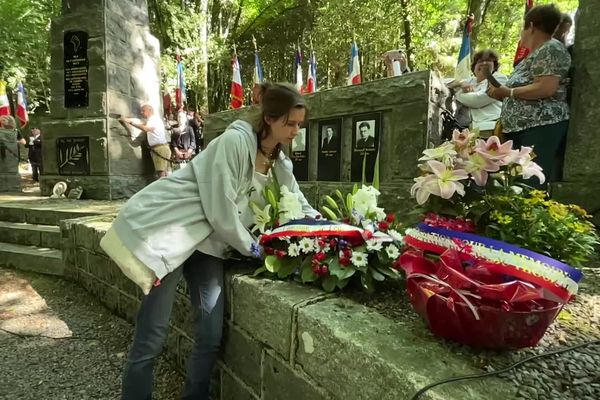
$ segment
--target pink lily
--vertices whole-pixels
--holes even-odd
[[[437,182],[437,178],[433,175],[429,174],[424,176],[418,177],[414,179],[415,183],[410,190],[411,196],[416,198],[417,203],[420,205],[424,204],[429,198],[431,194],[439,188]]]
[[[437,188],[432,191],[432,194],[439,196],[445,199],[450,199],[456,192],[463,197],[465,193],[463,184],[458,181],[468,179],[468,173],[463,169],[449,169],[447,166],[440,162],[435,160],[429,160],[427,163],[430,168],[433,172],[437,181]]]
[[[509,162],[509,158],[512,152],[512,147],[513,141],[511,140],[501,143],[499,138],[496,136],[491,136],[486,141],[479,139],[476,143],[475,147],[475,151],[495,161],[499,161],[501,165],[505,165]]]
[[[517,162],[520,166],[523,179],[528,179],[534,176],[538,178],[542,185],[545,181],[545,176],[541,167],[539,164],[535,163],[530,155],[525,156],[527,157],[523,157]]]
[[[481,153],[477,152],[468,156],[468,158],[463,165],[466,172],[470,173],[473,179],[478,186],[483,186],[487,183],[488,177],[488,172],[496,172],[501,168],[498,162],[492,159]]]

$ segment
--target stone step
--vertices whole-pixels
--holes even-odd
[[[3,242],[31,246],[61,249],[61,235],[59,226],[30,224],[24,223],[0,221],[0,238]]]
[[[0,242],[0,266],[8,267],[40,273],[55,275],[63,275],[64,269],[64,264],[62,258],[62,251],[54,249]]]
[[[52,207],[52,204],[41,204],[37,206],[30,204],[23,205],[11,204],[0,204],[0,221],[58,226],[61,220],[76,218],[100,214],[101,212],[82,210],[77,210],[75,206],[68,210],[69,204],[62,200],[61,203],[56,202],[56,206]]]

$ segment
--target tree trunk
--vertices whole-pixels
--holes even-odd
[[[196,107],[198,104],[207,105],[208,103],[208,47],[209,35],[209,15],[208,11],[209,7],[209,0],[199,0],[199,11],[202,16],[202,19],[199,25],[198,30],[200,45],[200,65],[198,65],[198,88],[197,92],[200,96],[197,99]]]
[[[478,41],[478,34],[480,29],[484,22],[491,0],[471,0],[469,13],[474,13],[474,20],[473,27],[471,35],[471,49],[472,53],[477,47]]]
[[[400,4],[402,8],[401,15],[402,20],[403,24],[404,32],[403,39],[404,37],[404,45],[406,53],[408,66],[409,66],[410,70],[413,70],[413,62],[412,57],[413,51],[412,46],[411,25],[409,16],[410,14],[408,8],[410,0],[400,0]]]

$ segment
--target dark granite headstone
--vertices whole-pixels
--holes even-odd
[[[318,151],[318,158],[317,179],[325,181],[339,181],[341,172],[341,133],[342,119],[339,118],[325,120],[319,121],[318,128],[318,138],[319,142]]]
[[[64,76],[65,108],[79,108],[88,107],[89,103],[89,90],[88,81],[89,63],[87,51],[88,45],[88,33],[84,31],[70,31],[64,33]]]
[[[57,138],[56,146],[57,150],[58,171],[60,175],[90,175],[89,144],[89,137],[85,136],[86,137],[67,137]]]
[[[352,142],[351,175],[351,180],[356,182],[362,180],[363,168],[363,164],[365,167],[365,178],[369,183],[373,177],[375,164],[380,145],[381,119],[381,113],[372,113],[355,116],[352,119],[352,131],[353,129]]]

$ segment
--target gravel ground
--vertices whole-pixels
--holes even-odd
[[[518,390],[515,399],[584,400],[600,400],[600,342],[552,356],[535,359],[505,373],[501,377],[517,386]],[[585,278],[580,287],[579,296],[565,307],[551,326],[537,347],[513,351],[497,352],[476,350],[447,341],[444,343],[458,353],[470,355],[475,367],[480,368],[482,372],[499,370],[530,356],[544,353],[595,340],[600,340],[600,268],[588,268],[584,270]],[[374,308],[384,315],[401,323],[411,326],[418,335],[433,337],[424,323],[413,310],[404,292],[405,288],[403,282],[384,284],[375,296],[370,296],[357,290],[350,291],[344,295]]]
[[[77,285],[57,278],[0,268],[0,361],[0,400],[50,400],[119,399],[122,368],[133,333],[132,325],[113,315],[95,299]],[[171,366],[165,358],[161,358],[155,368],[155,397],[162,400],[177,399],[182,383],[182,378]]]

